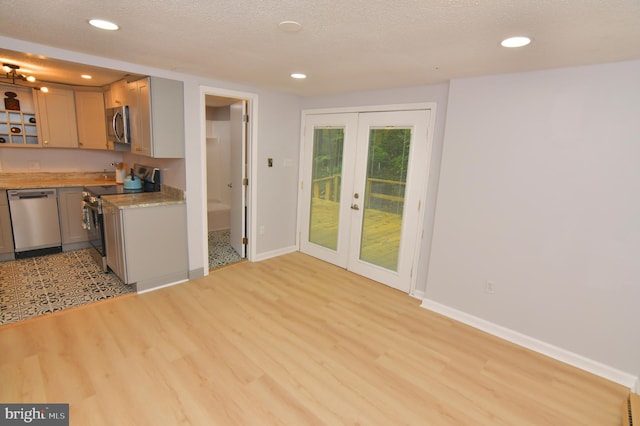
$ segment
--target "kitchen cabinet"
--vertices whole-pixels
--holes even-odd
[[[148,77],[128,84],[129,120],[131,135],[131,153],[157,158],[184,158],[184,97],[183,82],[155,77]]]
[[[128,105],[128,89],[126,80],[120,80],[109,85],[105,93],[104,102],[105,108],[110,108]]]
[[[6,190],[0,190],[0,261],[2,261],[14,259],[14,249],[12,229],[8,204],[7,194]]]
[[[81,208],[83,187],[65,187],[57,189],[58,195],[58,203],[60,222],[60,226],[63,251],[73,250],[89,246],[89,237],[86,229],[82,226],[83,220]]]
[[[186,237],[186,207],[184,203],[124,208],[116,206],[108,201],[109,197],[105,196],[103,200],[104,223],[107,264],[118,277],[126,284],[135,284],[137,292],[187,279],[188,275],[187,242]]]
[[[32,90],[29,89],[1,86],[2,92],[12,92],[16,94],[15,98],[19,103],[20,110],[6,110],[4,101],[0,103],[0,146],[30,147],[39,146],[38,134],[36,120]]]
[[[75,100],[76,115],[78,138],[78,147],[84,149],[107,149],[107,134],[105,118],[104,99],[103,91],[81,91],[77,90],[74,92]]]
[[[78,148],[78,138],[75,108],[74,94],[73,90],[55,87],[51,87],[47,93],[40,91],[34,91],[34,96],[38,130],[39,136],[43,147],[64,148]]]

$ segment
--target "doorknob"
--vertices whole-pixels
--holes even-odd
[[[351,209],[355,210],[359,210],[359,208],[357,204],[352,204]]]
[[[354,196],[355,199],[358,199],[359,198],[359,194],[357,193],[355,193]]]

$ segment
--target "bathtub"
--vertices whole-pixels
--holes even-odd
[[[208,231],[215,231],[229,229],[230,227],[230,206],[225,204],[219,200],[208,200],[207,207]]]

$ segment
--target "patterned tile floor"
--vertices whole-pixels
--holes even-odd
[[[103,273],[95,262],[88,249],[43,256],[0,263],[0,326],[78,306],[134,292],[132,288],[125,285],[112,273]],[[229,244],[230,236],[229,230],[210,232],[208,236],[209,250],[209,268],[214,269],[243,260],[240,256]]]
[[[230,246],[230,230],[223,230],[221,231],[213,231],[208,233],[208,241],[209,253],[208,257],[209,261],[209,269],[215,269],[242,260],[241,256]]]
[[[132,288],[123,284],[114,274],[102,272],[87,249],[79,250],[38,257],[5,262],[0,262],[0,325],[7,324],[114,297],[133,292]]]

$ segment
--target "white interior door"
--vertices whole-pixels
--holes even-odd
[[[246,187],[243,182],[246,176],[246,124],[245,120],[246,112],[246,101],[241,101],[230,105],[230,123],[231,179],[231,203],[230,226],[230,243],[234,250],[242,257],[246,257],[245,245],[246,229]]]
[[[411,278],[418,239],[421,213],[427,176],[429,110],[307,115],[305,121],[300,243],[301,251],[406,292],[410,290]]]

